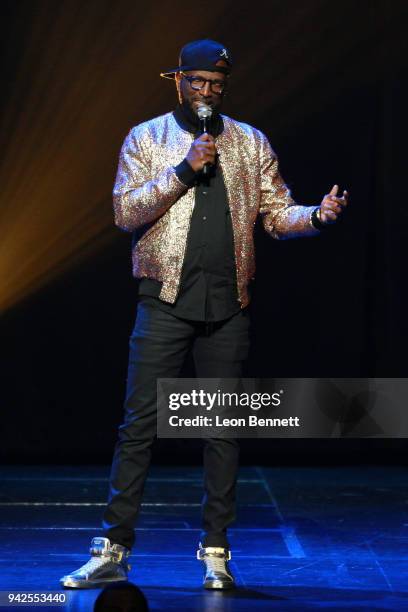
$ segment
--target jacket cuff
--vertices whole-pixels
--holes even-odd
[[[181,163],[174,167],[177,178],[184,184],[189,187],[193,186],[196,178],[196,173],[185,158]]]

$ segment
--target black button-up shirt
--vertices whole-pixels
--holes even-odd
[[[196,188],[195,203],[191,220],[181,278],[179,294],[174,304],[169,304],[157,298],[161,289],[161,283],[152,279],[141,279],[139,285],[139,296],[149,296],[156,306],[179,317],[191,320],[210,322],[226,319],[240,310],[238,298],[232,224],[225,185],[219,163],[212,168],[209,178],[203,178],[201,173],[195,173],[186,160],[176,167],[176,173],[179,179],[191,188]],[[181,128],[198,136],[198,126],[190,121],[179,105],[174,112],[175,119]],[[215,137],[223,130],[222,119],[219,115],[212,126],[211,131]]]

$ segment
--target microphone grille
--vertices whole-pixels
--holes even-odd
[[[199,106],[197,112],[199,119],[207,119],[211,118],[212,114],[212,108],[205,104],[201,104],[203,105]]]

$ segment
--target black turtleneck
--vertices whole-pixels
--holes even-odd
[[[185,158],[175,169],[178,177],[187,187],[195,189],[195,203],[190,225],[178,296],[175,304],[169,304],[158,299],[162,283],[152,279],[141,279],[139,285],[139,296],[160,308],[179,317],[191,320],[208,322],[226,319],[240,310],[236,284],[236,272],[232,226],[226,190],[220,166],[216,163],[209,178],[204,179],[200,173],[195,173]],[[174,117],[181,129],[198,136],[199,130],[198,120],[186,112],[183,106],[178,105],[174,112]],[[222,118],[218,113],[211,121],[209,131],[216,138],[224,129]]]

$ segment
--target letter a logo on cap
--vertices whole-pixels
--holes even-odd
[[[220,57],[224,57],[228,60],[229,59],[228,56],[227,50],[224,48],[220,54]]]

